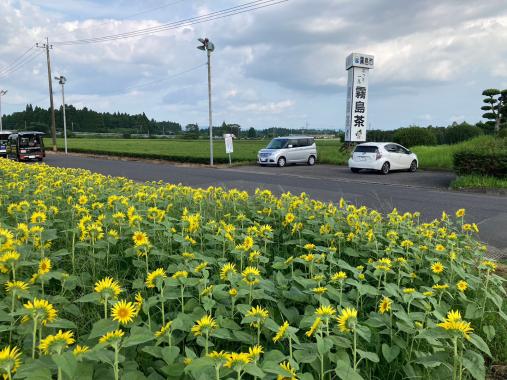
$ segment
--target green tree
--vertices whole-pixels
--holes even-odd
[[[394,141],[404,146],[409,147],[420,145],[437,145],[437,140],[434,134],[426,128],[422,128],[417,126],[411,126],[407,128],[400,128],[395,132],[393,137]]]
[[[480,110],[487,111],[482,115],[485,119],[489,120],[485,123],[494,126],[494,132],[498,133],[501,127],[504,127],[504,125],[507,121],[507,90],[501,91],[497,89],[491,88],[483,91],[482,95],[486,97],[483,101],[486,105],[482,106]]]
[[[251,126],[248,130],[247,135],[248,138],[256,138],[257,136],[256,130],[252,127]]]

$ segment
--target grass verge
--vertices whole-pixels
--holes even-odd
[[[453,189],[500,189],[507,190],[507,178],[499,178],[490,176],[470,175],[460,176],[450,184]]]

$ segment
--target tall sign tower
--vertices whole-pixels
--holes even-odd
[[[362,142],[366,141],[367,117],[368,89],[368,71],[374,67],[374,57],[370,55],[358,53],[351,53],[346,59],[346,69],[348,72],[346,121],[345,132],[345,142]]]

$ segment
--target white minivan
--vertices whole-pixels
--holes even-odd
[[[373,142],[369,143],[363,143],[356,146],[348,162],[348,166],[352,172],[356,173],[363,169],[377,170],[384,174],[388,174],[390,170],[407,170],[413,172],[417,170],[419,163],[417,155],[401,145],[394,143],[388,143]]]
[[[305,163],[309,165],[314,165],[317,158],[317,148],[313,137],[307,136],[290,136],[286,137],[278,137],[271,140],[271,141],[265,149],[261,149],[258,153],[257,160],[258,164],[262,166],[267,165],[278,165],[279,167],[283,167],[287,164]]]

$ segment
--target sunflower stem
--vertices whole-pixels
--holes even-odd
[[[34,323],[32,335],[33,340],[32,345],[32,359],[36,358],[35,357],[36,338],[37,328],[37,316],[35,316],[33,320],[33,325]]]
[[[163,284],[162,284],[160,292],[161,292],[160,297],[161,295],[161,305],[162,321],[162,325],[165,325],[165,315],[164,298],[164,288]]]
[[[115,380],[119,380],[119,349],[118,344],[117,342],[114,346],[114,351],[115,349],[114,356],[114,374]]]

